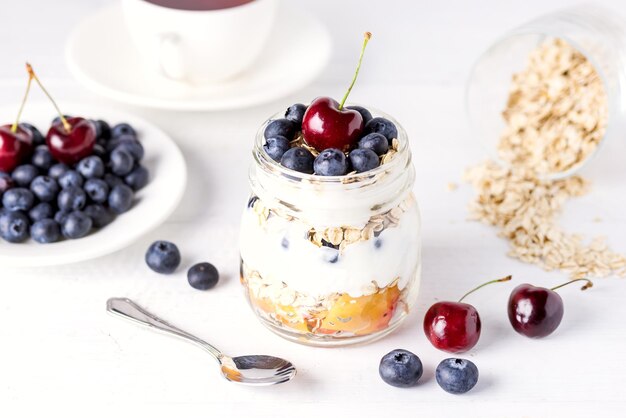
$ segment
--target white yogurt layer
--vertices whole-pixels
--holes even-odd
[[[259,223],[257,214],[251,209],[245,209],[242,219],[240,242],[241,257],[250,269],[256,270],[264,279],[283,282],[292,289],[314,297],[320,297],[335,293],[346,293],[353,297],[372,293],[372,280],[381,288],[387,286],[399,279],[398,285],[401,289],[414,280],[419,271],[420,255],[420,226],[419,213],[416,207],[412,207],[403,213],[397,226],[387,228],[377,237],[347,245],[340,255],[336,249],[325,247],[318,247],[307,239],[307,233],[310,227],[297,220],[288,221],[280,216],[270,216],[262,227]],[[340,226],[357,226],[355,225],[337,224]]]

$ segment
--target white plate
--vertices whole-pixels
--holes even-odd
[[[219,110],[241,108],[272,101],[298,90],[310,83],[325,68],[331,53],[331,40],[326,28],[313,17],[283,2],[278,12],[275,26],[266,50],[252,68],[234,79],[213,85],[192,85],[170,80],[159,74],[143,67],[125,28],[120,5],[111,6],[87,18],[75,28],[68,41],[66,51],[66,60],[69,68],[78,81],[97,93],[122,102],[147,107],[182,110]]]
[[[175,209],[183,196],[187,178],[186,165],[181,152],[172,139],[157,127],[142,119],[129,114],[82,104],[62,103],[61,108],[67,114],[105,120],[110,123],[128,122],[135,128],[145,149],[144,164],[150,172],[150,180],[147,186],[136,194],[134,206],[127,212],[119,216],[109,225],[81,239],[73,240],[66,240],[50,244],[40,244],[30,239],[22,244],[12,244],[0,239],[0,265],[29,267],[59,265],[82,261],[102,256],[119,250],[129,245],[165,221]],[[33,123],[45,135],[51,121],[55,115],[54,109],[50,103],[29,103],[25,107],[22,121]],[[13,120],[18,104],[14,106],[0,108],[0,120]]]

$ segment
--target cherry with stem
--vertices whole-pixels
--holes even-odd
[[[74,164],[91,154],[96,142],[96,128],[92,121],[81,117],[74,117],[66,118],[63,114],[53,98],[38,77],[30,64],[27,64],[27,71],[29,75],[38,85],[51,102],[59,115],[59,119],[51,125],[46,136],[46,142],[51,154],[58,161],[70,165]]]
[[[33,131],[19,124],[22,113],[29,95],[32,82],[32,77],[29,76],[25,92],[14,123],[0,126],[0,171],[5,172],[10,172],[19,165],[29,156],[32,151],[33,143]]]
[[[518,286],[513,290],[509,298],[508,305],[508,314],[509,320],[514,330],[520,334],[532,338],[542,338],[551,334],[557,329],[561,322],[564,314],[564,304],[562,298],[555,290],[559,289],[573,283],[584,281],[585,283],[581,288],[582,291],[592,288],[593,284],[589,279],[583,278],[574,279],[562,284],[551,288],[538,287],[526,283]]]
[[[329,148],[335,148],[345,152],[353,148],[360,138],[365,126],[362,115],[356,110],[343,107],[357,79],[362,62],[365,49],[372,36],[371,32],[365,32],[364,39],[356,70],[348,88],[340,103],[329,97],[319,97],[312,101],[304,114],[302,124],[302,132],[306,143],[320,152]]]
[[[478,286],[463,295],[458,302],[444,301],[433,304],[426,313],[424,319],[423,328],[426,335],[430,342],[437,348],[447,352],[458,353],[466,351],[474,347],[480,338],[481,330],[481,321],[478,312],[474,306],[463,302],[467,296],[484,287],[493,283],[506,282],[511,280],[511,275],[498,279],[489,281]]]

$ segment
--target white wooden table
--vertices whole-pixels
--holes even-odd
[[[320,0],[300,3],[326,21],[337,43],[332,64],[316,84],[278,102],[242,111],[195,114],[127,108],[160,125],[178,141],[189,163],[190,181],[182,205],[166,224],[129,248],[98,260],[56,268],[10,269],[0,266],[0,417],[53,416],[191,416],[323,416],[346,417],[405,416],[554,417],[622,416],[626,405],[626,302],[626,283],[619,279],[597,279],[595,288],[584,294],[573,286],[561,291],[567,311],[560,329],[550,338],[535,342],[514,334],[504,311],[509,292],[517,282],[554,285],[567,279],[562,273],[548,273],[505,257],[507,246],[490,227],[466,221],[466,206],[472,194],[468,185],[450,193],[447,182],[458,182],[465,166],[481,160],[483,153],[468,131],[463,108],[463,84],[474,58],[503,31],[536,15],[569,4],[566,0],[511,2],[492,0],[465,2],[388,1],[376,2]],[[398,331],[381,341],[362,347],[329,350],[290,344],[264,329],[249,310],[238,283],[238,219],[247,195],[247,168],[252,136],[263,118],[296,101],[308,101],[318,95],[340,96],[351,76],[362,33],[367,29],[374,33],[352,100],[370,104],[396,116],[409,132],[418,174],[415,189],[423,215],[423,284],[417,308]],[[59,101],[79,99],[123,108],[127,107],[91,95],[72,80],[63,61],[64,40],[74,24],[107,1],[0,1],[0,43],[3,58],[0,67],[0,105],[19,101],[24,83],[23,62],[30,59]],[[432,348],[420,330],[424,311],[436,300],[456,299],[473,284],[511,273],[516,283],[488,288],[470,297],[483,318],[483,337],[467,356],[478,365],[481,375],[478,386],[467,395],[455,397],[442,391],[434,380],[434,367],[447,355]],[[300,370],[296,380],[286,385],[258,389],[235,386],[222,381],[211,358],[201,351],[105,315],[105,300],[112,296],[127,296],[232,354],[269,353],[291,359]],[[626,253],[626,140],[609,144],[600,157],[583,173],[594,182],[593,192],[568,204],[561,221],[566,228],[590,235],[607,235],[613,248]],[[150,241],[163,238],[180,244],[185,266],[207,259],[221,270],[221,283],[211,292],[199,292],[188,286],[184,267],[170,277],[150,273],[142,259]],[[420,386],[409,389],[395,389],[383,383],[376,372],[381,355],[397,347],[417,352],[426,367]],[[626,4],[602,2],[626,14]]]

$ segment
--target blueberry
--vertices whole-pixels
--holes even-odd
[[[59,185],[64,189],[71,187],[82,187],[84,182],[84,178],[76,171],[72,170],[68,170],[68,171],[61,175],[58,180]]]
[[[382,240],[377,238],[376,240],[375,238],[374,245],[377,250],[378,249],[382,247]]]
[[[54,214],[54,209],[51,204],[46,202],[42,202],[34,206],[28,213],[30,219],[34,222],[47,218],[53,218]]]
[[[277,136],[282,136],[290,140],[294,138],[297,128],[296,124],[290,120],[286,119],[277,119],[270,122],[267,126],[264,132],[264,137],[269,138]]]
[[[112,211],[118,214],[124,213],[129,210],[132,205],[133,197],[133,192],[131,188],[123,184],[113,187],[109,195],[108,200],[108,204]]]
[[[2,197],[2,203],[4,207],[9,211],[27,211],[31,209],[34,205],[35,197],[31,191],[25,188],[20,187],[18,188],[13,188],[5,192]]]
[[[133,138],[131,139],[118,140],[118,144],[116,148],[124,149],[126,151],[133,157],[136,162],[140,162],[143,158],[145,152],[143,147],[139,141]]]
[[[61,176],[70,170],[68,166],[65,164],[61,163],[57,163],[50,167],[48,171],[48,176],[58,181]]]
[[[173,243],[166,241],[157,241],[151,244],[146,253],[145,260],[148,266],[155,272],[163,274],[170,274],[174,272],[180,264],[181,260],[181,256],[178,247]]]
[[[371,112],[363,107],[359,106],[347,106],[346,108],[348,109],[355,110],[361,114],[363,121],[364,125],[366,125],[373,118]]]
[[[32,135],[32,145],[35,147],[45,144],[45,138],[39,130],[33,125],[29,123],[23,122],[22,122],[18,125],[24,129],[29,130],[30,130]]]
[[[358,147],[362,149],[369,149],[375,152],[379,156],[388,152],[389,146],[388,140],[381,134],[377,133],[370,133],[360,139],[358,143]]]
[[[37,168],[33,165],[29,164],[24,164],[26,165],[21,165],[15,168],[12,173],[12,177],[16,185],[22,187],[28,187],[32,181],[39,173]]]
[[[93,155],[81,160],[77,165],[76,170],[86,179],[97,178],[102,178],[105,172],[105,167],[103,162],[101,158],[97,156]]]
[[[136,132],[132,126],[127,123],[119,123],[111,128],[111,137],[115,139],[116,138],[118,138],[123,135],[131,135],[135,137],[137,136]]]
[[[291,148],[285,152],[281,159],[281,164],[286,167],[290,169],[304,173],[311,174],[313,173],[313,166],[314,158],[312,154],[305,148],[301,147],[295,147]]]
[[[73,239],[78,239],[84,237],[91,231],[93,223],[91,218],[81,211],[73,211],[64,218],[61,225],[61,232],[66,238]]]
[[[285,114],[285,118],[293,122],[299,126],[301,126],[303,120],[304,114],[308,108],[304,104],[296,103],[288,108]]]
[[[255,204],[259,199],[258,196],[254,195],[252,195],[249,199],[247,205],[248,208],[253,208]]]
[[[453,394],[462,394],[467,392],[475,386],[478,380],[479,374],[478,370],[475,364],[469,360],[453,358],[449,358],[442,361],[438,366],[435,373],[436,380],[440,387],[447,392]]]
[[[31,160],[32,165],[42,170],[47,170],[54,164],[54,160],[47,146],[45,145],[38,145],[35,149],[32,155]]]
[[[217,269],[212,264],[205,262],[204,262],[193,265],[188,271],[187,275],[189,284],[194,288],[200,290],[207,290],[213,288],[217,283],[219,279],[219,274]]]
[[[19,211],[11,212],[5,211],[0,213],[0,237],[9,242],[14,243],[24,242],[28,237],[29,231],[29,222],[27,217],[23,212]]]
[[[106,150],[106,147],[98,143],[96,143],[93,148],[92,151],[92,155],[101,159],[103,162],[108,161],[108,154]]]
[[[42,202],[49,202],[55,200],[59,191],[59,186],[55,180],[47,176],[37,176],[32,182],[30,187],[31,192]]]
[[[107,152],[111,152],[120,145],[128,142],[129,143],[135,141],[139,142],[137,140],[137,139],[136,135],[130,134],[124,134],[120,136],[113,139],[112,139],[106,143],[106,148]]]
[[[347,165],[347,161],[345,155],[340,149],[330,148],[321,152],[314,160],[314,170],[315,174],[323,176],[338,176],[346,174],[348,166]]]
[[[96,138],[101,139],[108,140],[111,136],[111,130],[110,126],[106,121],[102,120],[95,120],[93,121],[96,131]]]
[[[125,176],[124,180],[127,185],[131,187],[135,191],[140,190],[148,184],[149,180],[149,171],[144,167],[138,164],[129,174]]]
[[[406,350],[400,349],[396,349],[383,356],[379,365],[379,373],[383,381],[392,386],[399,387],[407,387],[414,386],[418,381],[422,375],[423,371],[422,363],[418,356]]]
[[[104,177],[105,182],[108,184],[111,189],[116,186],[119,185],[124,184],[124,181],[119,177],[115,175],[110,173],[106,173]]]
[[[337,262],[339,258],[339,252],[338,250],[333,248],[321,247],[321,249],[323,252],[323,257],[326,262],[333,264]]]
[[[286,151],[290,149],[290,141],[286,138],[282,136],[276,136],[265,139],[267,140],[263,148],[272,159],[279,162]]]
[[[85,206],[84,213],[91,218],[93,222],[93,226],[97,228],[102,228],[108,225],[114,220],[115,216],[108,209],[101,205],[95,204]]]
[[[34,241],[44,244],[56,242],[60,239],[61,235],[60,231],[59,224],[52,219],[47,218],[36,221],[30,228],[30,234]]]
[[[82,188],[74,186],[70,186],[61,190],[58,195],[57,200],[57,205],[60,210],[67,212],[81,210],[85,206],[87,198],[85,193]]]
[[[131,154],[127,151],[119,147],[111,152],[109,160],[109,165],[113,174],[120,176],[124,176],[128,174],[133,170],[134,160]]]
[[[398,137],[398,132],[396,126],[390,121],[381,117],[377,117],[370,120],[365,126],[365,134],[378,133],[383,135],[388,140],[388,144],[391,145],[391,140]]]
[[[10,175],[4,172],[0,171],[0,196],[6,191],[13,187],[15,184],[14,180],[12,179]]]
[[[69,212],[59,210],[61,211],[57,211],[54,216],[54,219],[57,223],[62,224],[66,217],[68,216]]]
[[[357,172],[365,172],[373,169],[379,166],[379,158],[377,154],[373,151],[369,149],[363,149],[359,148],[350,152],[349,157],[352,168]]]
[[[289,240],[285,237],[283,237],[281,241],[281,247],[285,249],[288,249],[289,247]]]
[[[85,192],[92,202],[97,203],[104,203],[108,198],[109,190],[109,186],[104,180],[100,179],[90,179],[85,182],[84,189]]]

